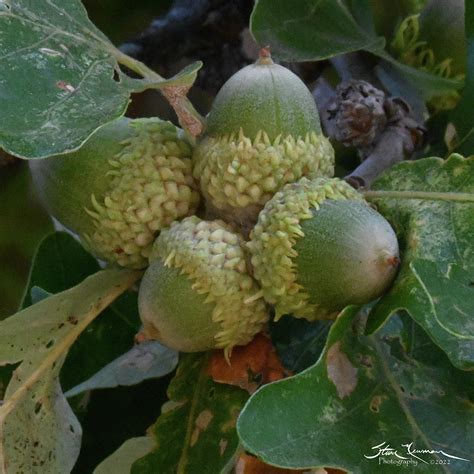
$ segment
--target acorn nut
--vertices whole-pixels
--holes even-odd
[[[394,231],[386,220],[366,203],[362,196],[345,182],[338,179],[320,178],[313,180],[302,178],[299,182],[287,185],[268,202],[259,216],[258,222],[252,233],[248,247],[252,255],[251,261],[254,268],[254,276],[261,285],[264,299],[275,306],[276,318],[286,314],[310,320],[334,318],[347,305],[367,303],[382,295],[394,279],[399,261],[398,243]]]

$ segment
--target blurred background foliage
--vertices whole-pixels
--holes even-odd
[[[163,14],[168,10],[172,3],[172,0],[134,0],[133,5],[127,0],[82,0],[85,6],[93,23],[103,32],[109,37],[114,44],[118,45],[127,40],[136,36],[145,29],[153,18]]]
[[[27,162],[17,161],[0,168],[0,306],[0,320],[17,310],[23,293],[32,259],[38,244],[43,237],[53,230],[52,222],[36,201],[31,190],[31,181]]]

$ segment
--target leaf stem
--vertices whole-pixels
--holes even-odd
[[[395,199],[409,199],[430,200],[434,200],[454,202],[474,202],[474,193],[439,192],[409,191],[387,191],[381,190],[379,191],[361,191],[365,198],[370,199],[374,198]]]
[[[189,86],[170,86],[159,87],[158,89],[168,101],[173,108],[178,118],[180,125],[186,132],[191,141],[194,142],[196,137],[203,132],[205,124],[204,118],[197,112],[186,94],[189,90]],[[112,52],[117,62],[125,66],[145,79],[154,83],[166,80],[160,75],[143,63],[127,55],[115,47]]]
[[[114,48],[113,54],[118,62],[141,76],[146,79],[154,81],[162,81],[165,79],[143,63],[125,54],[118,49]]]

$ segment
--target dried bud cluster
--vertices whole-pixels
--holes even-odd
[[[335,138],[346,146],[354,146],[358,148],[365,148],[371,145],[375,141],[386,126],[387,119],[384,107],[385,95],[383,91],[377,89],[367,82],[358,80],[351,80],[340,84],[336,91],[336,100],[332,103],[328,109],[329,119],[335,121]]]

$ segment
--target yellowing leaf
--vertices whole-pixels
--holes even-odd
[[[139,278],[141,273],[123,270],[106,270],[94,274],[75,287],[47,298],[0,323],[0,365],[19,363],[6,390],[4,403],[0,408],[0,473],[5,474],[16,474],[22,472],[30,474],[67,472],[71,470],[78,455],[80,446],[81,428],[62,392],[59,382],[59,373],[68,350],[80,334],[97,315]]]

